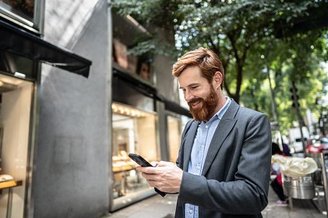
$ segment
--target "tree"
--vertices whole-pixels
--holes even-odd
[[[177,49],[181,52],[195,48],[200,46],[209,47],[215,51],[221,58],[227,73],[225,83],[225,88],[229,96],[239,102],[242,88],[242,84],[245,72],[244,71],[249,52],[256,44],[261,43],[263,38],[272,37],[275,33],[280,20],[284,21],[285,26],[287,21],[301,16],[311,8],[318,7],[319,3],[315,3],[306,1],[255,1],[251,0],[247,1],[236,1],[230,0],[224,1],[204,0],[192,1],[188,0],[172,1],[159,0],[151,1],[147,0],[139,1],[114,0],[114,9],[123,14],[130,14],[140,20],[143,24],[160,27],[167,31],[169,36],[175,35]],[[146,44],[150,45],[157,42],[148,40]],[[158,48],[161,46],[152,46],[152,49]]]
[[[136,1],[124,0],[113,0],[113,9],[122,14],[129,14],[134,17],[145,26],[151,27],[153,37],[135,45],[134,52],[143,51],[142,47],[151,52],[175,51],[179,55],[188,50],[202,46],[212,48],[222,59],[226,73],[224,86],[227,94],[238,102],[242,99],[244,104],[272,115],[267,79],[268,77],[264,71],[270,72],[277,101],[277,110],[283,127],[290,125],[293,112],[290,111],[291,102],[288,94],[291,80],[298,84],[307,84],[301,88],[302,97],[301,108],[309,107],[311,98],[305,94],[320,90],[320,85],[313,87],[313,83],[319,83],[316,79],[324,77],[317,68],[320,61],[327,57],[327,47],[323,42],[327,37],[327,29],[322,29],[328,26],[327,1],[287,0],[271,0],[267,1],[259,0],[183,0],[170,1],[164,0],[140,0]],[[163,46],[163,40],[157,40],[159,28],[166,33],[168,43]],[[314,73],[319,77],[313,78]]]
[[[279,39],[273,39],[262,45],[258,50],[259,55],[255,55],[252,51],[248,61],[258,63],[255,65],[248,64],[245,70],[256,72],[253,77],[247,78],[244,84],[245,89],[242,94],[243,102],[247,102],[247,106],[255,108],[261,111],[265,111],[273,118],[273,112],[271,106],[272,99],[268,98],[269,94],[268,73],[269,73],[272,80],[273,91],[275,95],[276,107],[277,114],[279,115],[277,120],[280,125],[282,131],[286,131],[292,125],[293,120],[297,120],[297,113],[305,115],[308,108],[319,117],[320,105],[316,104],[316,100],[321,97],[326,83],[327,86],[327,72],[324,72],[319,66],[321,61],[326,57],[327,47],[327,40],[318,36],[319,32],[313,31],[308,34],[297,34],[283,40]],[[290,89],[293,80],[298,88],[300,111],[296,112],[292,105]],[[256,93],[256,96],[252,95],[251,92]]]

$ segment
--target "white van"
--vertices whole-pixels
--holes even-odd
[[[290,146],[290,152],[293,153],[301,153],[305,152],[303,150],[302,138],[301,135],[300,128],[293,128],[289,130],[289,139],[290,143],[289,148]],[[307,141],[309,138],[309,133],[306,127],[302,127],[303,139],[306,147]]]

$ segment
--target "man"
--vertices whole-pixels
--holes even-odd
[[[163,192],[170,193],[179,193],[175,217],[180,218],[206,218],[241,217],[246,218],[261,217],[261,211],[266,207],[270,173],[271,157],[271,142],[270,125],[266,116],[253,110],[241,107],[233,100],[225,96],[222,91],[222,86],[224,78],[224,71],[221,62],[215,53],[208,49],[200,48],[183,55],[173,66],[172,74],[177,78],[194,119],[186,124],[182,137],[177,164],[161,161],[157,163],[157,167],[141,167],[137,168],[147,180],[150,185]]]

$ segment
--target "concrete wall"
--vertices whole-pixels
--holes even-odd
[[[110,119],[109,112],[111,74],[111,43],[108,31],[108,10],[107,1],[102,0],[98,1],[93,0],[77,1],[54,0],[46,1],[45,16],[45,39],[57,45],[63,46],[92,61],[89,79],[55,68],[43,66],[41,82],[39,89],[39,118],[37,147],[35,153],[35,166],[33,174],[32,198],[34,206],[34,218],[95,218],[107,213],[109,204],[109,161]]]
[[[173,77],[171,72],[172,68],[172,66],[175,61],[173,58],[167,57],[161,55],[157,55],[159,56],[154,57],[153,65],[155,74],[156,74],[157,88],[159,93],[166,97],[166,98],[179,104],[179,100],[178,87],[177,80]]]

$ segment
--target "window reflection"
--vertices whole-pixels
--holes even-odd
[[[33,60],[28,58],[4,51],[0,51],[0,71],[7,73],[13,74],[17,72],[18,73],[23,74],[28,78],[36,78],[36,72],[34,68],[34,64]]]
[[[136,75],[139,78],[143,80],[148,82],[153,83],[153,78],[151,65],[152,59],[149,55],[143,54],[145,55],[136,56],[132,54],[129,54],[128,50],[127,45],[126,45],[118,39],[114,38],[113,41],[113,56],[112,58],[114,63],[127,72],[132,75]]]
[[[150,81],[151,77],[149,76],[151,76],[150,72],[151,74],[150,69],[150,64],[146,62],[141,62],[137,73],[140,77],[144,80]]]
[[[15,14],[31,21],[33,20],[34,16],[34,0],[1,0],[0,3],[0,7],[5,9]]]

